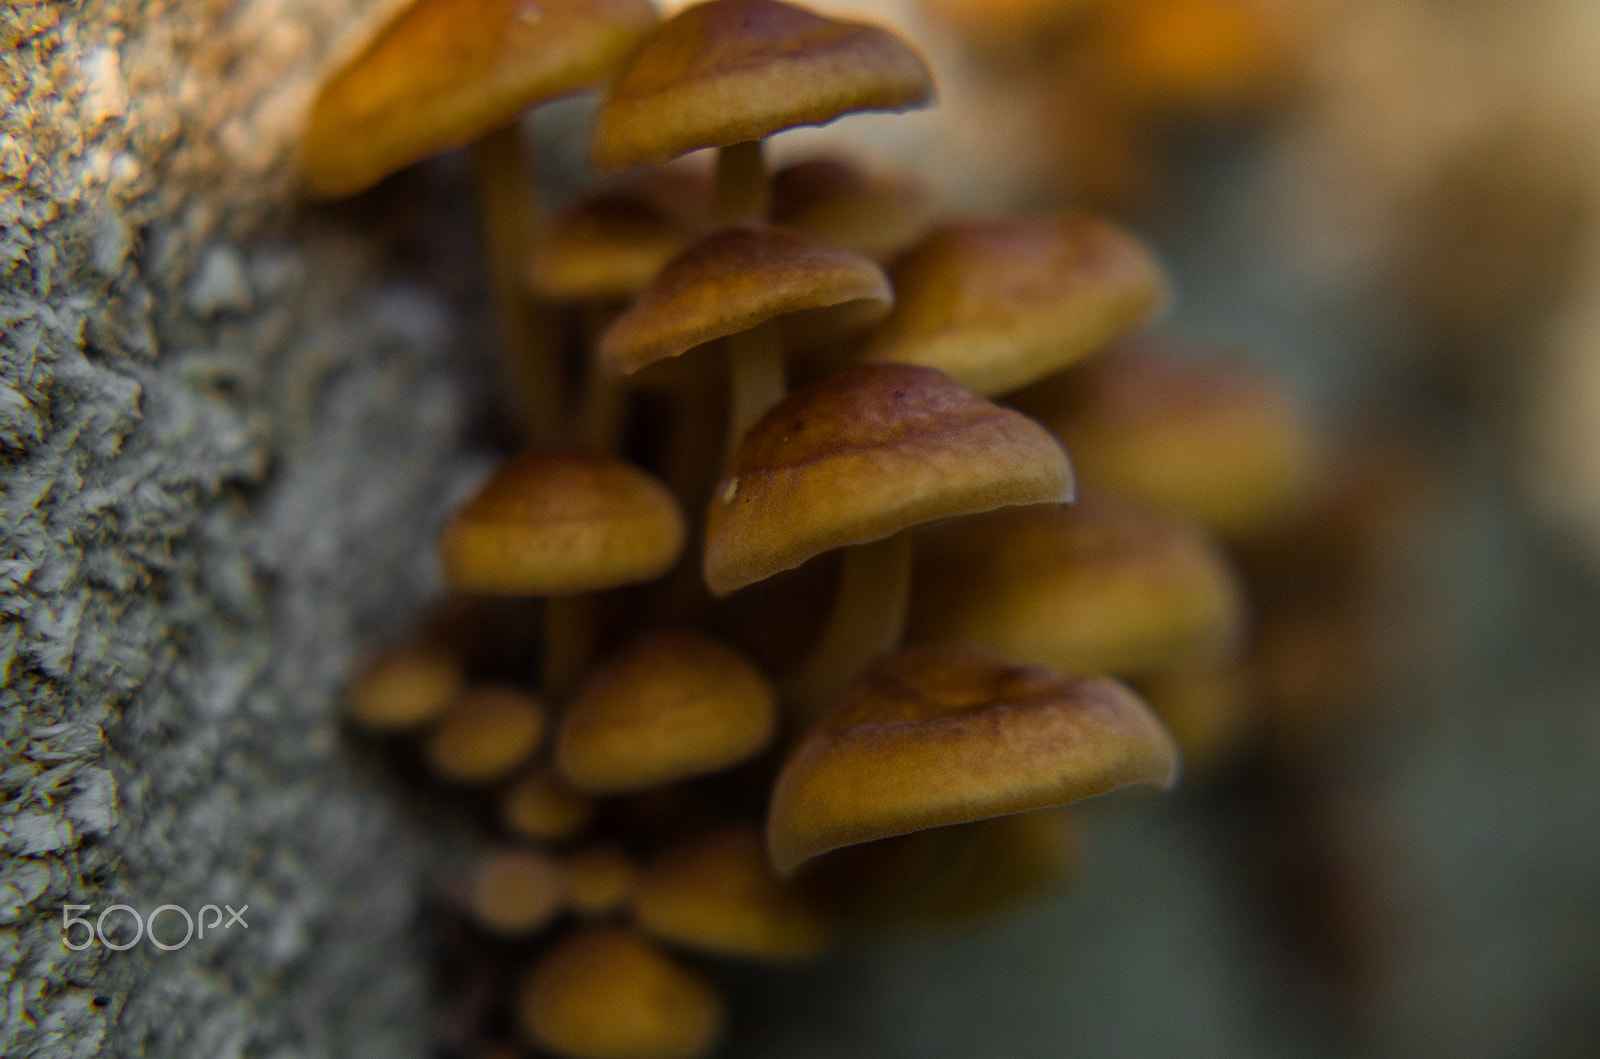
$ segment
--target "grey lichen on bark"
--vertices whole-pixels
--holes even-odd
[[[0,537],[0,1055],[423,1055],[427,1048],[426,962],[415,907],[441,840],[401,814],[385,776],[353,754],[339,724],[339,696],[359,653],[400,628],[438,588],[429,545],[439,519],[481,466],[463,447],[471,400],[458,364],[473,346],[459,294],[424,270],[396,279],[384,237],[343,213],[300,206],[291,159],[298,123],[329,45],[367,13],[357,0],[99,0],[21,3],[0,10]],[[161,904],[249,906],[245,922],[165,953],[145,941],[124,952],[62,945],[63,905],[89,905],[91,918],[118,901],[146,915]],[[183,923],[169,916],[160,931],[174,941]]]

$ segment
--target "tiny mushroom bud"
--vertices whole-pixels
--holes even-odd
[[[1066,804],[1135,783],[1169,788],[1178,778],[1178,752],[1171,736],[1145,704],[1124,685],[1104,677],[1068,677],[1043,668],[1013,666],[967,648],[915,648],[874,665],[791,753],[777,779],[768,814],[767,848],[775,869],[786,876],[810,858],[840,847],[920,830]]]
[[[982,396],[993,396],[1014,390],[1084,358],[1112,340],[1150,321],[1165,305],[1168,285],[1157,261],[1136,239],[1115,226],[1082,213],[1047,218],[971,220],[944,225],[896,263],[891,271],[898,299],[894,310],[869,336],[864,358],[936,367]]]
[[[717,642],[683,629],[646,634],[603,663],[579,692],[562,718],[555,745],[556,766],[575,788],[589,794],[614,794],[642,790],[728,767],[758,753],[773,739],[776,727],[776,699],[770,684],[752,664]]]
[[[480,861],[471,883],[468,905],[474,920],[492,932],[509,935],[530,933],[550,923],[561,909],[566,890],[566,882],[560,865],[546,855],[532,850],[508,849],[489,854]]]
[[[533,1042],[567,1059],[696,1059],[709,1053],[720,1035],[725,1019],[724,1002],[701,978],[630,931],[618,928],[600,928],[575,934],[546,955],[519,992],[515,1009],[522,1029]]]
[[[426,741],[425,756],[432,770],[443,779],[464,784],[483,784],[503,779],[536,751],[546,727],[546,711],[539,701],[513,687],[490,685],[468,691],[454,706]]]
[[[503,821],[507,829],[515,835],[552,841],[561,841],[576,835],[588,824],[594,813],[594,806],[590,801],[574,792],[548,767],[543,767],[520,779],[504,792],[501,804]]]
[[[758,828],[740,825],[694,836],[666,849],[646,866],[640,882],[635,916],[641,928],[659,940],[715,954],[778,962],[806,960],[822,953],[834,935],[833,925],[798,889],[774,876],[764,854]]]
[[[461,691],[463,680],[461,660],[454,652],[442,646],[423,642],[406,644],[389,649],[366,670],[351,689],[350,713],[361,726],[378,731],[402,731],[422,727],[440,716]]]

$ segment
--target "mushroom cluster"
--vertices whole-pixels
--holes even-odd
[[[508,360],[506,390],[521,412],[525,449],[505,460],[443,530],[438,555],[455,603],[368,668],[350,695],[354,721],[413,746],[433,776],[493,806],[492,844],[449,899],[514,967],[491,989],[519,1040],[573,1059],[703,1056],[716,1045],[727,1014],[703,960],[809,960],[847,924],[875,919],[944,920],[1006,908],[1059,882],[1073,858],[1059,807],[1132,785],[1173,786],[1180,752],[1166,725],[1125,679],[1153,688],[1237,664],[1247,623],[1241,575],[1215,534],[1244,537],[1283,518],[1306,491],[1313,451],[1301,418],[1274,388],[1192,370],[1125,342],[1164,311],[1168,288],[1158,261],[1131,233],[1091,214],[941,219],[925,186],[831,157],[768,173],[763,142],[784,129],[931,103],[934,82],[917,52],[884,27],[823,16],[777,0],[706,0],[662,22],[646,0],[416,0],[328,81],[314,107],[303,153],[313,190],[346,195],[429,153],[471,143]],[[605,85],[589,151],[597,172],[628,176],[550,216],[534,201],[515,121],[540,100]],[[461,54],[452,67],[417,60],[419,47]],[[677,160],[706,148],[717,156],[710,173]]]

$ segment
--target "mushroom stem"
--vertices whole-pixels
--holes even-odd
[[[769,212],[769,184],[764,161],[762,141],[756,139],[719,148],[713,193],[712,212],[715,219],[724,223],[758,223],[766,220]]]
[[[725,339],[730,365],[731,389],[725,464],[731,461],[750,428],[770,409],[785,397],[787,386],[781,333],[776,322],[770,321]]]
[[[572,439],[581,446],[608,453],[616,453],[621,445],[627,403],[627,391],[620,377],[606,368],[592,352],[597,346],[600,335],[621,310],[621,306],[608,302],[589,302],[583,306],[583,327],[585,335],[585,348],[591,351],[575,418],[568,428]]]
[[[513,410],[526,439],[538,445],[556,440],[560,427],[564,398],[551,335],[551,321],[538,303],[526,292],[523,281],[524,256],[539,224],[531,170],[517,126],[511,124],[473,143],[471,150],[474,183],[479,203],[481,231],[487,248],[493,293],[503,333],[503,356]]]
[[[564,702],[575,689],[592,662],[597,632],[599,597],[591,592],[549,598],[546,604],[542,687],[546,700],[554,705]]]
[[[910,538],[905,532],[878,541],[845,549],[839,586],[829,623],[804,662],[783,681],[785,696],[803,721],[813,721],[832,705],[866,666],[876,659],[898,649],[905,630],[910,584],[912,550]]]

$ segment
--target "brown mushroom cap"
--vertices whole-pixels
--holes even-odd
[[[482,858],[473,877],[468,899],[468,906],[475,920],[489,930],[502,934],[526,934],[552,922],[561,907],[566,893],[566,883],[561,866],[547,855],[531,850],[507,849],[494,852]]]
[[[552,300],[618,300],[632,298],[645,289],[671,258],[681,250],[689,237],[685,226],[640,197],[614,193],[591,197],[561,212],[551,223],[530,261],[530,280],[535,291]]]
[[[1069,677],[1041,668],[1012,666],[966,647],[914,648],[874,665],[791,754],[776,781],[768,816],[767,845],[774,867],[785,876],[811,857],[840,847],[919,830],[1065,804],[1132,784],[1170,787],[1177,778],[1178,752],[1168,731],[1135,694],[1119,682],[1103,677]]]
[[[666,849],[646,867],[641,879],[635,915],[641,928],[662,941],[716,954],[782,962],[811,959],[823,951],[835,935],[832,924],[797,888],[774,877],[767,862],[758,828],[740,825],[696,836]]]
[[[1000,512],[969,524],[929,534],[923,539],[912,609],[912,642],[968,642],[1017,661],[1081,673],[1143,674],[1191,661],[1223,657],[1236,646],[1244,625],[1243,590],[1233,566],[1213,540],[1196,527],[1096,495],[1068,508],[1046,507]]]
[[[860,111],[902,111],[927,104],[933,94],[932,78],[920,57],[894,34],[876,26],[833,19],[772,0],[712,0],[685,9],[659,27],[612,88],[596,124],[590,155],[596,170],[604,174],[666,161],[694,150],[759,140],[793,126],[825,124],[845,114]]]
[[[704,343],[752,329],[765,322],[798,314],[829,314],[841,329],[864,327],[887,312],[894,298],[885,274],[873,261],[795,231],[765,226],[737,226],[720,230],[695,242],[667,265],[646,291],[602,336],[599,358],[613,370],[628,375],[656,361],[681,354]]]
[[[550,951],[518,993],[517,1016],[523,1030],[534,1042],[568,1059],[695,1059],[710,1052],[721,1032],[726,1015],[721,998],[700,977],[628,930],[604,927],[576,934]]]
[[[355,720],[364,727],[380,731],[400,731],[420,727],[439,717],[458,695],[463,685],[462,662],[455,652],[440,645],[421,642],[404,644],[386,651],[364,672],[351,689],[350,711]]]
[[[441,539],[440,552],[447,582],[456,590],[498,595],[568,595],[659,578],[672,566],[684,545],[687,527],[676,501],[661,482],[620,459],[599,453],[555,450],[529,453],[508,460],[498,468],[478,495],[453,516]]]
[[[793,393],[755,424],[715,491],[708,516],[705,561],[705,580],[715,594],[724,595],[835,548],[878,540],[921,523],[1013,505],[1063,501],[1072,494],[1072,472],[1064,452],[1042,427],[1023,416],[977,398],[937,371],[909,365],[859,365]]]
[[[507,830],[516,835],[553,841],[560,841],[571,837],[583,829],[593,816],[594,806],[590,801],[569,789],[550,768],[545,767],[527,775],[507,789],[501,802],[502,818]]]
[[[569,903],[577,913],[592,916],[606,915],[626,907],[634,898],[638,888],[639,869],[620,847],[609,843],[596,843],[571,852],[566,861]]]
[[[513,121],[519,112],[533,104],[599,84],[624,62],[659,19],[650,0],[538,0],[537,6],[516,0],[420,0],[400,12],[358,55],[325,83],[311,109],[302,150],[302,166],[313,193],[326,196],[350,195],[427,156],[471,142]]]
[[[590,794],[614,794],[640,790],[728,767],[762,750],[775,734],[777,708],[774,691],[764,676],[741,656],[711,639],[685,630],[668,630],[646,634],[603,663],[575,697],[561,721],[555,747],[556,766],[576,789]]]
[[[1190,666],[1159,673],[1139,682],[1139,691],[1172,731],[1184,756],[1186,772],[1192,778],[1203,778],[1219,771],[1240,754],[1252,734],[1251,729],[1260,720],[1259,699],[1251,671],[1243,664]]]
[[[1279,384],[1238,361],[1183,360],[1149,346],[1128,348],[1015,395],[1014,403],[1050,426],[1067,444],[1084,478],[1097,486],[1178,516],[1195,519],[1229,537],[1255,535],[1294,513],[1312,485],[1317,460],[1308,418]]]
[[[460,698],[427,740],[424,753],[432,770],[442,778],[459,783],[488,783],[504,778],[537,749],[547,724],[546,711],[537,699],[510,686],[490,685],[472,689]]]
[[[869,172],[838,158],[822,157],[797,163],[777,171],[772,178],[771,218],[775,223],[803,231],[824,241],[883,261],[896,257],[923,235],[932,224],[939,208],[933,188],[909,175]]]
[[[918,364],[940,369],[982,396],[1006,393],[1078,361],[1123,334],[1149,321],[1166,302],[1166,282],[1160,266],[1140,243],[1116,226],[1080,213],[1044,219],[965,221],[942,227],[896,263],[891,272],[898,303],[869,337],[863,359]]]

